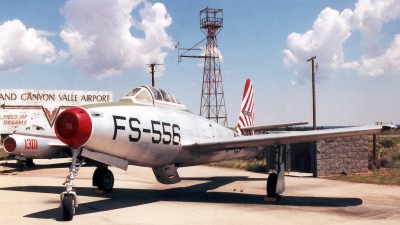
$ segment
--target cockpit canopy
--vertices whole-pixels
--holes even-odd
[[[135,103],[148,105],[152,105],[168,107],[176,108],[184,110],[186,110],[186,107],[176,98],[171,94],[162,89],[156,87],[148,86],[142,86],[140,87],[132,90],[122,99],[130,99]]]

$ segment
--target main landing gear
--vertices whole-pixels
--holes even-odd
[[[271,199],[275,197],[275,199],[279,197],[279,195],[283,193],[285,189],[284,170],[285,167],[282,158],[283,150],[283,146],[276,146],[275,155],[275,162],[276,172],[278,173],[271,173],[268,177],[266,189],[267,193],[267,198]]]
[[[93,186],[97,186],[98,190],[101,190],[107,192],[111,192],[113,188],[114,182],[114,178],[113,173],[109,170],[107,165],[105,164],[99,163],[99,164],[93,175],[92,184]]]
[[[60,194],[60,208],[62,209],[63,219],[67,221],[72,220],[75,213],[75,208],[78,207],[76,191],[73,188],[74,182],[74,178],[75,178],[85,159],[81,160],[77,168],[77,159],[78,153],[81,149],[76,148],[71,150],[72,152],[72,161],[68,176],[66,178],[64,185],[66,185],[66,190]],[[107,164],[99,163],[93,175],[93,181],[92,179],[93,186],[97,186],[98,189],[107,192],[111,192],[113,188],[114,184],[114,178],[113,173],[109,170]]]
[[[19,157],[16,157],[18,163],[18,167],[19,171],[24,171],[30,168],[35,166],[35,162],[34,164],[33,159],[29,158],[25,158],[21,157],[17,156]]]

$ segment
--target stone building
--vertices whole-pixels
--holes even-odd
[[[357,137],[350,137],[334,139],[330,139],[316,142],[317,156],[315,157],[313,146],[313,142],[298,143],[292,144],[289,146],[284,146],[283,159],[285,163],[285,171],[294,171],[308,173],[313,173],[315,165],[314,161],[317,160],[316,164],[317,166],[317,176],[324,176],[344,173],[359,173],[368,171],[368,147],[367,136],[359,136]],[[269,169],[274,169],[275,155],[275,151],[273,147],[269,147],[267,155],[267,164]]]
[[[343,172],[348,173],[353,173],[368,172],[368,147],[367,136],[360,136],[358,137],[349,137],[336,139],[332,139],[320,141],[317,142],[317,172],[318,176],[324,176],[328,175],[339,174]]]

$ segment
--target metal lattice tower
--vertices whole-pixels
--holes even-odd
[[[205,52],[204,69],[203,76],[202,93],[200,109],[200,115],[223,125],[227,126],[227,116],[225,104],[223,87],[219,56],[219,51],[217,43],[217,35],[223,26],[223,9],[212,9],[207,6],[206,8],[200,11],[200,27],[203,33],[207,36],[207,40]]]

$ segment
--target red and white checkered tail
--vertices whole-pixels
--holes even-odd
[[[242,128],[250,126],[254,126],[254,104],[253,87],[250,79],[247,79],[245,84],[240,114],[238,124],[236,129],[236,133],[243,135],[254,135],[254,131],[252,130],[250,131],[242,130]]]

